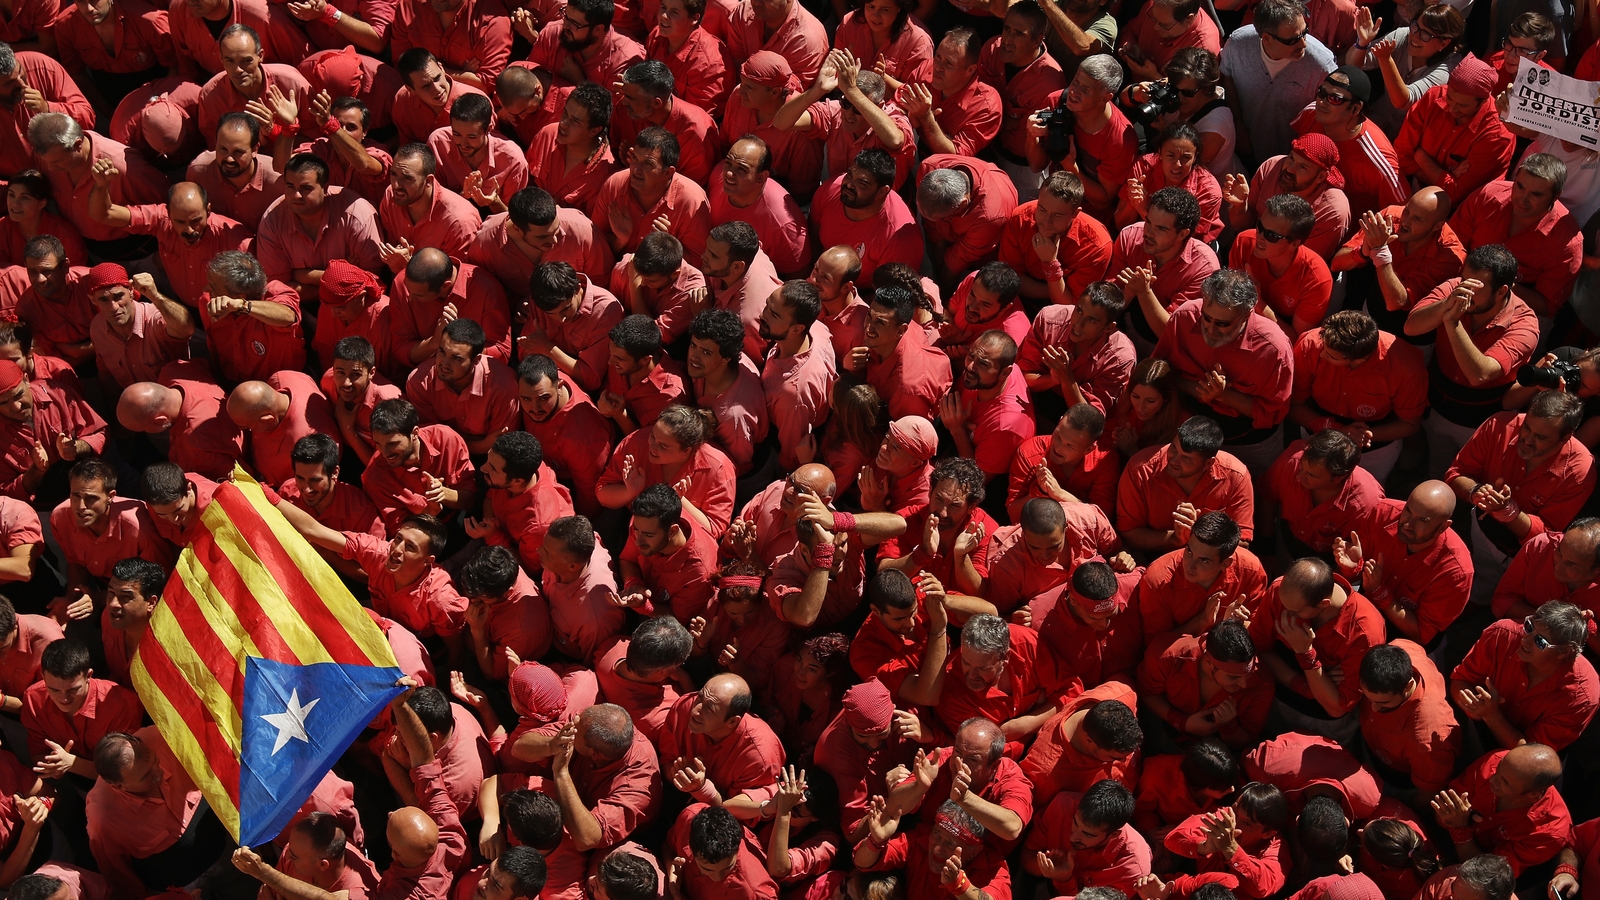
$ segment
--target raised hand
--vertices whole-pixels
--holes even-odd
[[[1223,190],[1223,200],[1233,206],[1248,207],[1250,200],[1250,182],[1246,176],[1237,174],[1227,174],[1224,179]]]
[[[1472,823],[1473,811],[1471,800],[1465,795],[1448,788],[1437,793],[1430,803],[1440,826],[1449,829],[1468,827]]]
[[[97,187],[109,189],[113,182],[121,175],[114,162],[109,157],[101,157],[96,159],[91,168],[91,175]]]

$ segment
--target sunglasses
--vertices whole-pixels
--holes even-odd
[[[1303,42],[1309,32],[1307,30],[1288,38],[1284,38],[1270,32],[1265,33],[1265,36],[1271,38],[1281,44],[1291,46],[1296,45]]]
[[[1274,244],[1285,240],[1287,236],[1265,228],[1258,227],[1258,234],[1265,242]]]
[[[1548,650],[1555,646],[1550,640],[1540,635],[1535,634],[1534,616],[1530,615],[1524,618],[1523,626],[1524,634],[1532,636],[1534,645],[1540,650]]]
[[[1513,55],[1535,60],[1543,56],[1546,51],[1541,49],[1536,48],[1532,49],[1520,47],[1512,44],[1510,38],[1506,38],[1502,40],[1501,48],[1508,55]]]
[[[1188,89],[1174,88],[1181,98],[1191,99],[1202,92],[1201,88]]]
[[[1315,95],[1318,100],[1325,101],[1331,106],[1341,106],[1351,101],[1354,97],[1348,97],[1334,93],[1325,87],[1319,87]]]

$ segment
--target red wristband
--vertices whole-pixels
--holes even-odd
[[[1316,650],[1312,647],[1302,654],[1296,653],[1296,659],[1298,664],[1302,671],[1312,671],[1320,668],[1320,662],[1318,658]]]
[[[1568,864],[1562,864],[1557,866],[1552,875],[1559,875],[1564,874],[1568,875],[1576,880],[1579,880],[1579,871],[1575,866]]]
[[[835,524],[833,530],[836,532],[852,532],[856,530],[856,516],[846,512],[834,511],[834,516]]]
[[[814,569],[832,569],[835,553],[835,546],[831,543],[820,543],[811,549],[812,564]]]
[[[331,136],[341,130],[342,126],[334,117],[329,116],[322,125],[321,130],[324,136]]]

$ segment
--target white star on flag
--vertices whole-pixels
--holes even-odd
[[[293,738],[309,744],[309,739],[305,726],[305,721],[311,710],[320,702],[320,697],[303,706],[299,703],[297,689],[293,689],[285,712],[259,716],[278,730],[271,756],[281,750]]]

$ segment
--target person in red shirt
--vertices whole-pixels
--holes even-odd
[[[1348,536],[1335,537],[1331,551],[1342,576],[1360,583],[1362,592],[1385,614],[1391,636],[1402,636],[1431,647],[1466,606],[1473,575],[1473,563],[1468,549],[1450,525],[1457,497],[1444,482],[1434,480],[1420,483],[1403,502],[1396,499],[1379,500]]]
[[[1289,806],[1282,792],[1270,784],[1253,783],[1245,786],[1231,805],[1192,816],[1169,832],[1164,841],[1166,849],[1180,856],[1195,859],[1201,873],[1228,872],[1239,879],[1238,889],[1241,895],[1258,900],[1272,895],[1282,888],[1285,880],[1285,862],[1281,856],[1283,850],[1281,834],[1292,822]]]
[[[1458,497],[1474,505],[1472,543],[1475,569],[1474,596],[1487,596],[1504,571],[1510,554],[1515,554],[1526,539],[1568,525],[1593,491],[1597,475],[1592,454],[1573,435],[1582,418],[1582,402],[1573,394],[1548,390],[1535,397],[1525,413],[1510,411],[1494,414],[1476,430],[1444,475]]]
[[[1588,630],[1586,614],[1570,602],[1550,600],[1520,622],[1502,619],[1487,627],[1450,676],[1450,695],[1464,714],[1476,724],[1485,746],[1514,747],[1523,742],[1536,742],[1561,750],[1572,744],[1590,722],[1600,704],[1600,678],[1581,652]]]
[[[395,152],[390,169],[389,185],[379,206],[379,218],[385,243],[380,246],[384,261],[394,272],[404,268],[414,254],[430,247],[456,258],[465,257],[482,225],[482,219],[477,207],[461,195],[444,186],[436,177],[437,159],[424,143],[406,144]]]
[[[117,561],[131,557],[142,557],[170,567],[174,554],[172,548],[158,536],[150,516],[142,501],[117,496],[118,475],[114,467],[98,457],[87,457],[74,463],[68,474],[69,496],[49,514],[52,531],[67,567],[67,592],[61,597],[67,607],[78,605],[80,609],[104,602],[104,585]]]
[[[1097,887],[1110,887],[1130,896],[1136,895],[1136,883],[1151,872],[1151,849],[1143,836],[1130,824],[1136,805],[1134,793],[1113,779],[1103,779],[1081,794],[1065,791],[1054,798],[1026,839],[1022,860],[1024,870],[1047,880],[1058,895],[1074,896]]]
[[[510,360],[511,330],[510,315],[505,292],[489,270],[467,263],[441,249],[429,247],[414,254],[393,283],[391,309],[392,352],[397,366],[403,371],[437,356],[445,327],[455,318],[470,319],[482,328],[487,356],[503,361]],[[459,336],[454,343],[465,343]],[[454,313],[447,319],[447,310]]]
[[[961,599],[962,606],[1009,615],[1019,606],[1046,602],[1057,594],[1076,565],[1097,557],[1111,560],[1123,573],[1134,569],[1133,558],[1120,551],[1121,543],[1105,514],[1098,507],[1084,503],[1064,503],[1044,498],[1035,498],[1024,503],[1017,525],[999,528],[990,547],[989,562],[990,575],[981,589],[986,602],[971,598]]]
[[[1368,311],[1386,333],[1403,334],[1405,319],[1413,307],[1443,281],[1458,273],[1467,253],[1448,222],[1451,207],[1448,195],[1438,187],[1423,187],[1404,203],[1361,215],[1358,230],[1334,256],[1329,266],[1332,272],[1344,272],[1351,289],[1379,295],[1368,302]],[[1432,334],[1404,338],[1414,344],[1433,343]]]
[[[1221,189],[1215,176],[1199,162],[1200,136],[1191,124],[1179,121],[1167,126],[1156,136],[1152,145],[1154,151],[1139,158],[1132,168],[1129,179],[1119,191],[1114,222],[1119,229],[1143,219],[1148,207],[1147,199],[1165,187],[1179,187],[1197,198],[1203,215],[1194,236],[1205,242],[1216,240],[1224,228],[1221,219]]]
[[[252,468],[266,484],[280,484],[294,475],[290,454],[297,440],[315,433],[331,435],[338,433],[329,401],[312,378],[300,372],[286,370],[274,373],[268,381],[247,381],[234,388],[228,399],[227,413],[240,428],[249,433]]]
[[[1187,302],[1202,298],[1204,280],[1221,267],[1215,251],[1192,235],[1200,223],[1200,207],[1194,195],[1181,188],[1161,188],[1147,200],[1145,218],[1122,229],[1115,239],[1105,277],[1121,286],[1123,297],[1130,309],[1130,335],[1143,352],[1157,343],[1173,312]]]
[[[1032,437],[1019,445],[1010,467],[1006,509],[1013,522],[1018,520],[1024,503],[1035,497],[1046,497],[1062,503],[1084,502],[1096,505],[1104,512],[1114,512],[1116,484],[1119,474],[1119,455],[1099,442],[1105,426],[1105,415],[1087,402],[1079,402],[1063,415],[1051,434]]]
[[[1515,293],[1540,317],[1552,317],[1566,304],[1583,260],[1581,225],[1560,200],[1568,175],[1566,163],[1548,153],[1533,153],[1522,158],[1511,179],[1490,182],[1461,201],[1450,218],[1450,225],[1469,251],[1490,244],[1502,245],[1515,256],[1519,265]]]
[[[1035,427],[1024,377],[1016,366],[1017,344],[1006,332],[991,330],[983,333],[972,343],[963,368],[960,391],[951,391],[939,403],[939,418],[950,434],[959,455],[973,459],[991,481],[1004,479],[1017,448],[1026,439],[1034,436]],[[996,494],[1005,486],[1003,481],[995,486]]]
[[[840,357],[841,368],[872,385],[886,402],[890,418],[913,416],[931,417],[952,385],[951,364],[949,357],[931,344],[930,335],[913,317],[919,306],[910,292],[897,286],[887,286],[874,292],[862,337],[862,344]]]
[[[1127,61],[1131,71],[1141,79],[1158,77],[1179,50],[1196,46],[1215,55],[1221,54],[1221,35],[1216,23],[1209,14],[1201,14],[1200,4],[1186,0],[1153,0],[1143,5],[1124,31],[1119,55]]]
[[[599,394],[597,409],[611,420],[625,437],[640,429],[652,427],[664,408],[689,400],[684,380],[664,365],[662,333],[650,315],[634,314],[621,319],[609,332],[609,352],[606,388]]]
[[[1060,791],[1084,791],[1103,778],[1113,778],[1127,786],[1139,782],[1139,749],[1144,739],[1134,711],[1138,701],[1132,689],[1120,682],[1109,682],[1082,693],[1068,702],[1063,710],[1044,726],[1022,760],[1022,771],[1033,786],[1035,807],[1046,807]]]
[[[1418,644],[1406,639],[1373,648],[1363,659],[1359,674],[1362,697],[1358,707],[1362,741],[1372,770],[1386,782],[1399,788],[1414,789],[1423,797],[1430,797],[1447,785],[1461,747],[1461,737],[1441,673]]]
[[[1004,754],[1007,740],[1000,725],[980,715],[963,720],[953,731],[952,745],[927,752],[919,749],[905,778],[890,786],[885,798],[889,813],[900,816],[917,810],[923,818],[918,830],[926,834],[943,803],[950,800],[985,826],[986,833],[978,850],[963,855],[966,862],[979,863],[1002,860],[1019,844],[1034,814],[1030,785],[1016,762]]]
[[[510,547],[530,573],[537,576],[541,569],[538,552],[551,522],[575,512],[568,488],[557,482],[555,474],[545,463],[544,443],[532,434],[514,431],[500,434],[490,447],[480,470],[487,490],[487,506],[481,518],[464,518],[463,526],[470,537],[484,540],[493,545]]]
[[[1256,311],[1278,323],[1292,340],[1320,323],[1326,317],[1333,279],[1326,263],[1305,244],[1315,223],[1311,205],[1295,194],[1279,194],[1270,198],[1257,226],[1238,235],[1229,254],[1229,266],[1249,273],[1257,284],[1261,298]]]
[[[765,694],[770,692],[777,677],[777,663],[789,647],[793,631],[761,590],[765,578],[754,566],[741,560],[735,560],[724,564],[719,575],[716,602],[711,618],[700,617],[690,620],[694,656],[714,660],[717,669],[725,670],[745,679],[752,689]]]
[[[878,550],[878,570],[897,569],[911,576],[917,573],[929,573],[959,594],[977,596],[988,575],[990,542],[1001,526],[980,507],[985,495],[985,476],[970,459],[957,457],[941,461],[933,470],[927,503],[900,510],[907,523],[905,533],[884,542]],[[964,609],[957,605],[957,614],[980,611],[977,607]]]
[[[558,6],[554,8],[561,21],[549,21],[536,33],[534,29],[536,19],[531,15],[513,16],[513,23],[518,33],[534,45],[527,60],[536,67],[552,73],[562,85],[590,82],[608,86],[618,81],[628,67],[645,57],[644,48],[634,39],[643,36],[638,10],[631,4],[609,4],[600,0],[581,0],[576,4],[567,4],[570,15]]]
[[[96,778],[93,752],[102,737],[111,732],[129,732],[137,730],[144,716],[138,697],[131,690],[108,680],[94,678],[88,647],[79,641],[63,639],[48,644],[40,656],[41,680],[28,688],[22,698],[21,718],[28,735],[28,747],[38,775],[53,781],[72,774],[91,779]]]
[[[928,897],[942,891],[959,900],[1011,900],[1010,870],[1006,861],[987,855],[974,859],[988,835],[988,828],[954,800],[945,800],[912,834],[897,834],[902,817],[893,814],[881,801],[875,800],[868,820],[867,836],[856,845],[852,859],[855,868],[872,871],[904,868],[908,882],[907,896]]]
[[[795,129],[777,129],[775,118],[790,96],[801,91],[802,80],[796,77],[785,57],[764,49],[743,60],[739,70],[740,81],[729,97],[722,117],[725,130],[731,136],[744,135],[757,137],[767,145],[774,177],[801,202],[809,201],[820,179],[824,146],[821,135]],[[838,68],[840,63],[837,57],[830,57],[828,64]]]
[[[103,263],[90,270],[85,286],[97,311],[90,325],[90,336],[98,371],[120,390],[137,382],[155,380],[166,363],[189,356],[189,339],[195,331],[194,316],[184,304],[163,294],[148,273],[139,273],[131,278],[120,264]]]
[[[1402,182],[1398,156],[1388,136],[1364,114],[1371,97],[1372,84],[1367,74],[1355,66],[1342,66],[1326,76],[1317,91],[1317,100],[1295,117],[1292,127],[1301,134],[1320,133],[1333,139],[1339,155],[1339,170],[1346,182],[1343,188],[1349,202],[1352,216],[1360,219],[1370,212],[1405,203],[1408,189]]]
[[[1019,299],[1020,279],[1013,267],[1001,262],[991,262],[970,273],[961,281],[945,306],[944,320],[936,330],[928,329],[935,345],[951,356],[953,363],[963,362],[968,344],[982,332],[988,330],[1003,330],[1020,346],[1029,333],[1030,321]]]
[[[867,148],[856,154],[842,173],[821,187],[811,201],[811,232],[824,247],[843,246],[853,249],[861,263],[857,284],[870,284],[877,268],[888,263],[901,262],[913,266],[919,265],[924,251],[923,233],[906,203],[895,191],[896,165],[894,158],[881,148]]]
[[[780,274],[798,277],[810,271],[811,253],[807,239],[807,223],[799,205],[786,187],[773,179],[773,150],[759,137],[746,135],[731,146],[724,161],[717,164],[710,177],[709,198],[713,227],[737,220],[747,221],[756,229],[762,247]]]
[[[340,347],[349,336],[366,346],[365,355],[371,356],[370,365],[361,359],[344,360],[360,363],[368,375],[393,372],[398,368],[393,359],[392,318],[389,312],[390,301],[377,277],[372,273],[342,259],[333,259],[328,262],[316,291],[321,309],[329,314],[319,317],[311,343],[311,353],[314,358],[313,372],[320,367],[329,372],[338,364]],[[336,392],[336,384],[325,376],[324,390],[332,398]],[[346,401],[354,404],[358,399],[353,393]]]
[[[1004,13],[1001,33],[984,44],[979,63],[980,78],[1001,94],[1003,115],[998,146],[1002,167],[1017,185],[1020,200],[1029,201],[1036,197],[1045,173],[1031,168],[1026,156],[1028,118],[1036,111],[1050,105],[1049,97],[1065,88],[1067,80],[1060,65],[1047,49],[1046,38],[1050,31],[1048,14],[1038,5],[1014,6]]]
[[[918,170],[917,207],[923,222],[928,254],[934,263],[935,280],[947,288],[953,279],[994,258],[1001,231],[1007,218],[1018,205],[1016,188],[1009,176],[998,166],[955,154],[934,154],[923,161]]]
[[[1562,532],[1548,531],[1527,541],[1512,560],[1496,587],[1491,603],[1491,611],[1500,618],[1518,619],[1534,613],[1540,604],[1551,599],[1564,600],[1592,613],[1600,604],[1600,520],[1585,516],[1576,520]],[[1586,642],[1592,647],[1600,637],[1592,633]]]
[[[564,262],[543,262],[537,268],[530,283],[531,301],[522,332],[517,338],[518,350],[524,358],[534,355],[545,355],[567,376],[571,377],[583,390],[595,391],[604,384],[609,350],[608,333],[626,314],[618,299]]]
[[[1147,711],[1160,718],[1167,727],[1167,736],[1183,744],[1215,735],[1233,748],[1248,748],[1259,740],[1272,704],[1272,681],[1258,670],[1258,656],[1245,625],[1236,618],[1225,618],[1200,637],[1182,636],[1164,646],[1154,642],[1139,671],[1139,688]]]
[[[1124,468],[1118,486],[1117,524],[1119,533],[1132,549],[1153,553],[1181,548],[1188,543],[1188,533],[1200,516],[1212,512],[1226,512],[1238,526],[1242,541],[1248,544],[1254,533],[1254,494],[1249,473],[1235,455],[1222,450],[1223,430],[1210,417],[1200,415],[1184,420],[1170,444],[1149,448],[1133,456]]]
[[[892,769],[903,767],[909,772],[919,745],[897,727],[895,701],[890,689],[877,679],[869,679],[848,689],[843,695],[840,711],[823,731],[816,745],[815,762],[832,777],[838,789],[841,817],[840,826],[848,839],[858,840],[865,835],[864,825],[877,785],[883,783]]]
[[[1515,138],[1501,121],[1492,93],[1499,77],[1491,66],[1470,54],[1452,69],[1448,84],[1431,87],[1412,103],[1394,143],[1402,174],[1410,177],[1417,188],[1432,184],[1444,190],[1453,205],[1460,205],[1469,195],[1504,172],[1514,156]]]
[[[306,362],[305,340],[298,292],[283,283],[269,280],[256,258],[239,250],[218,252],[207,267],[207,292],[200,297],[200,322],[206,334],[211,357],[225,382],[234,383],[246,380],[263,380],[284,369],[300,370]]]
[[[1241,528],[1227,512],[1212,511],[1198,515],[1189,529],[1186,547],[1163,554],[1146,570],[1140,587],[1141,609],[1146,640],[1152,647],[1163,644],[1163,636],[1197,635],[1208,631],[1238,609],[1253,612],[1265,596],[1268,583],[1264,569],[1258,558],[1241,544]]]
[[[1065,172],[1052,173],[1041,186],[1036,200],[1025,202],[1009,214],[1001,234],[998,259],[1016,269],[1021,279],[1021,296],[1034,300],[1048,300],[1056,306],[1077,304],[1089,285],[1105,277],[1112,250],[1112,240],[1105,226],[1090,215],[1083,215],[1083,184],[1080,178]],[[1051,307],[1035,317],[1036,323]]]
[[[955,733],[971,718],[979,715],[1001,724],[1006,740],[1020,742],[1034,733],[1061,708],[1061,697],[1045,691],[1038,665],[1038,637],[1031,628],[1009,623],[992,614],[971,615],[963,626],[960,652],[947,661],[941,678],[936,678],[931,688],[936,714],[945,734]],[[921,727],[932,736],[941,733],[932,722]]]
[[[1311,133],[1295,138],[1290,153],[1267,160],[1248,181],[1242,176],[1227,176],[1223,191],[1229,225],[1241,229],[1253,226],[1268,212],[1267,205],[1273,197],[1283,194],[1296,195],[1310,203],[1315,223],[1305,243],[1323,261],[1330,260],[1343,241],[1352,219],[1349,203],[1342,189],[1344,178],[1338,167],[1340,151],[1332,139],[1323,134]]]
[[[1362,452],[1359,464],[1380,484],[1386,479],[1400,453],[1400,439],[1419,433],[1426,408],[1426,369],[1420,352],[1392,334],[1381,331],[1372,316],[1358,310],[1344,310],[1331,315],[1322,326],[1302,333],[1294,344],[1294,384],[1288,418],[1310,433],[1334,428],[1348,436]]]
[[[462,595],[468,600],[465,617],[473,651],[481,672],[488,678],[498,680],[509,678],[512,668],[508,659],[533,660],[545,657],[551,646],[551,627],[548,607],[534,582],[520,569],[516,556],[506,547],[485,546],[463,564],[455,578]]]
[[[167,457],[185,470],[210,478],[226,479],[233,470],[236,461],[243,456],[244,444],[240,428],[222,411],[228,394],[212,379],[210,372],[198,363],[174,362],[163,368],[161,382],[137,382],[124,390],[118,400],[116,417],[122,426],[133,432],[167,436]]]
[[[714,617],[713,594],[718,583],[716,542],[707,531],[683,516],[681,497],[668,484],[655,484],[642,491],[631,503],[631,540],[621,553],[620,568],[622,578],[621,603],[647,616],[660,610],[668,611],[681,622],[688,623],[698,616]]]
[[[939,42],[934,52],[931,76],[926,83],[904,84],[895,94],[921,138],[922,147],[931,154],[948,154],[974,158],[992,142],[1002,129],[1004,106],[997,90],[980,79],[981,40],[970,27],[951,28]]]
[[[1128,182],[1138,156],[1138,140],[1131,124],[1114,101],[1123,81],[1123,70],[1116,58],[1105,52],[1084,58],[1066,89],[1048,95],[1046,106],[1070,112],[1073,122],[1072,140],[1056,147],[1036,113],[1028,120],[1026,154],[1035,171],[1053,165],[1080,178],[1085,188],[1084,208],[1108,228],[1113,226],[1118,194]]]
[[[1038,596],[1020,615],[1039,632],[1041,644],[1041,681],[1047,690],[1076,693],[1086,685],[1096,685],[1109,681],[1132,682],[1145,648],[1138,606],[1139,571],[1117,574],[1110,565],[1097,559],[1079,564],[1063,591],[1054,591]]]
[[[401,143],[425,143],[432,132],[441,127],[448,127],[449,111],[455,100],[468,93],[487,93],[487,89],[478,87],[453,76],[433,54],[423,47],[412,47],[404,52],[393,55],[395,66],[405,84],[394,97],[390,112]]]
[[[1182,754],[1166,754],[1149,757],[1145,762],[1136,790],[1136,805],[1133,822],[1140,835],[1157,843],[1156,856],[1166,855],[1164,840],[1170,830],[1192,816],[1215,811],[1222,799],[1234,793],[1239,781],[1240,768],[1238,759],[1219,738],[1211,737],[1191,742]],[[1166,871],[1167,866],[1157,862],[1156,867]]]
[[[374,448],[370,419],[372,411],[380,401],[401,398],[401,389],[388,381],[377,369],[379,353],[366,338],[352,335],[342,338],[332,347],[332,365],[324,374],[320,385],[333,403],[334,418],[339,424],[340,441],[349,451],[356,468],[363,468],[372,455]]]
[[[666,231],[679,239],[685,248],[685,257],[691,265],[700,268],[711,226],[709,202],[703,188],[678,170],[681,150],[677,139],[665,129],[652,125],[640,132],[627,156],[628,170],[610,176],[595,197],[589,212],[598,233],[618,255],[637,251],[640,240],[662,219],[666,220]]]
[[[1571,840],[1572,822],[1566,805],[1556,785],[1561,775],[1561,762],[1554,749],[1542,744],[1530,743],[1485,755],[1431,800],[1437,823],[1448,831],[1459,858],[1469,861],[1487,853],[1505,858],[1514,876],[1551,859]]]
[[[443,510],[472,509],[479,495],[474,471],[463,439],[445,425],[420,425],[415,407],[404,399],[384,400],[374,407],[371,420],[375,450],[362,475],[362,486],[382,514],[386,527],[394,529],[407,514],[450,515]]]
[[[808,90],[792,94],[772,118],[771,127],[780,131],[796,130],[824,144],[831,174],[837,175],[864,149],[881,149],[891,154],[896,165],[892,188],[898,190],[916,163],[915,131],[906,115],[897,104],[883,72],[862,69],[863,60],[845,49],[836,49],[829,56]],[[902,39],[911,37],[914,31],[928,37],[913,21],[901,33]],[[822,99],[835,90],[842,92],[841,100]],[[924,73],[908,81],[926,81]],[[840,30],[848,28],[851,13]],[[900,12],[899,19],[906,20],[906,12]]]
[[[1366,471],[1358,466],[1360,452],[1355,443],[1341,431],[1330,429],[1314,434],[1309,441],[1294,441],[1281,455],[1267,474],[1269,489],[1277,510],[1278,531],[1290,556],[1331,554],[1334,540],[1346,535],[1365,518],[1383,497],[1383,487]]]
[[[1507,858],[1493,854],[1485,854],[1438,870],[1412,895],[1420,900],[1451,900],[1456,897],[1480,897],[1484,900],[1509,900],[1516,896],[1514,892],[1516,874]],[[1567,892],[1564,896],[1577,896],[1576,892]]]
[[[31,146],[41,168],[50,178],[52,193],[64,217],[75,226],[92,249],[103,255],[112,254],[124,262],[129,254],[141,251],[148,252],[148,240],[126,241],[126,234],[93,221],[87,211],[88,194],[93,185],[92,168],[102,158],[109,158],[124,176],[111,185],[112,201],[125,205],[162,202],[168,183],[167,179],[130,148],[85,129],[64,112],[40,112],[28,122],[26,140],[17,142],[19,146]],[[20,171],[32,163],[14,166],[10,171]],[[20,102],[16,108],[26,109]]]
[[[309,888],[330,891],[348,891],[351,900],[367,900],[370,888],[376,885],[377,869],[339,824],[336,815],[318,810],[314,811],[295,821],[286,830],[288,837],[275,867],[268,866],[247,847],[234,857],[235,865],[270,888],[291,896],[293,891]]]
[[[617,159],[625,159],[640,131],[651,126],[663,127],[679,139],[678,171],[697,184],[705,184],[717,159],[722,143],[720,131],[707,109],[673,95],[679,86],[667,64],[654,60],[633,63],[619,76],[620,96],[611,121],[611,151]]]
[[[544,460],[572,489],[575,509],[585,514],[599,509],[594,489],[612,454],[612,439],[608,425],[585,393],[569,380],[565,379],[549,357],[537,354],[523,357],[518,370],[519,403],[523,412],[523,427],[540,440],[545,453]]]
[[[667,896],[684,900],[778,900],[778,887],[763,861],[764,849],[754,834],[726,809],[701,803],[689,805],[680,815],[669,834],[667,846],[674,854],[667,871]]]
[[[93,171],[95,186],[89,196],[90,217],[113,227],[124,228],[131,234],[150,234],[156,237],[163,270],[168,273],[175,296],[185,304],[195,305],[206,287],[205,269],[212,257],[224,250],[244,250],[249,244],[251,230],[232,219],[212,212],[201,188],[188,181],[172,187],[165,205],[120,206],[110,201],[109,184],[119,175],[113,164],[106,160],[96,162]]]
[[[746,820],[763,818],[775,792],[784,761],[784,749],[768,725],[749,710],[753,698],[747,683],[737,675],[726,673],[712,676],[698,692],[681,697],[669,713],[661,731],[658,747],[662,761],[670,761],[663,772],[675,786],[697,800],[723,808]]]
[[[66,496],[68,467],[76,460],[105,452],[106,426],[71,381],[48,379],[29,380],[15,362],[0,359],[0,436],[0,494],[50,509]]]
[[[695,315],[687,330],[689,349],[685,367],[697,405],[717,414],[717,443],[734,463],[740,476],[749,475],[757,463],[768,458],[768,452],[760,447],[769,432],[768,408],[759,375],[742,363],[745,328],[734,311],[722,309],[706,309]],[[652,243],[648,237],[643,247]]]
[[[413,371],[406,384],[405,396],[417,408],[420,420],[427,424],[441,424],[452,428],[464,438],[470,454],[477,456],[487,453],[497,438],[507,433],[520,423],[520,409],[517,402],[516,375],[507,365],[487,352],[488,338],[483,327],[472,318],[454,318],[436,334],[436,355]]]
[[[439,181],[483,210],[495,213],[506,211],[507,199],[528,185],[529,178],[528,163],[521,146],[491,130],[494,119],[493,105],[486,96],[472,94],[461,97],[451,105],[450,126],[435,130],[426,141],[435,157]]]
[[[675,85],[681,85],[683,98],[703,110],[723,109],[731,85],[724,41],[705,27],[706,1],[702,0],[673,0],[661,3],[661,11],[656,21],[642,23],[650,29],[645,45],[647,58],[665,63],[673,76]]]
[[[357,484],[339,481],[341,449],[337,441],[327,434],[312,434],[301,438],[295,443],[289,457],[295,474],[277,487],[279,495],[306,512],[322,524],[334,530],[369,534],[379,538],[386,538],[384,526],[375,506]],[[339,558],[324,554],[332,564],[346,574],[353,575],[358,568]]]
[[[53,235],[43,234],[28,241],[24,248],[27,289],[14,302],[13,316],[30,326],[36,347],[43,353],[60,358],[76,366],[91,358],[93,354],[89,325],[93,312],[88,290],[91,270],[68,259],[63,243]]]

